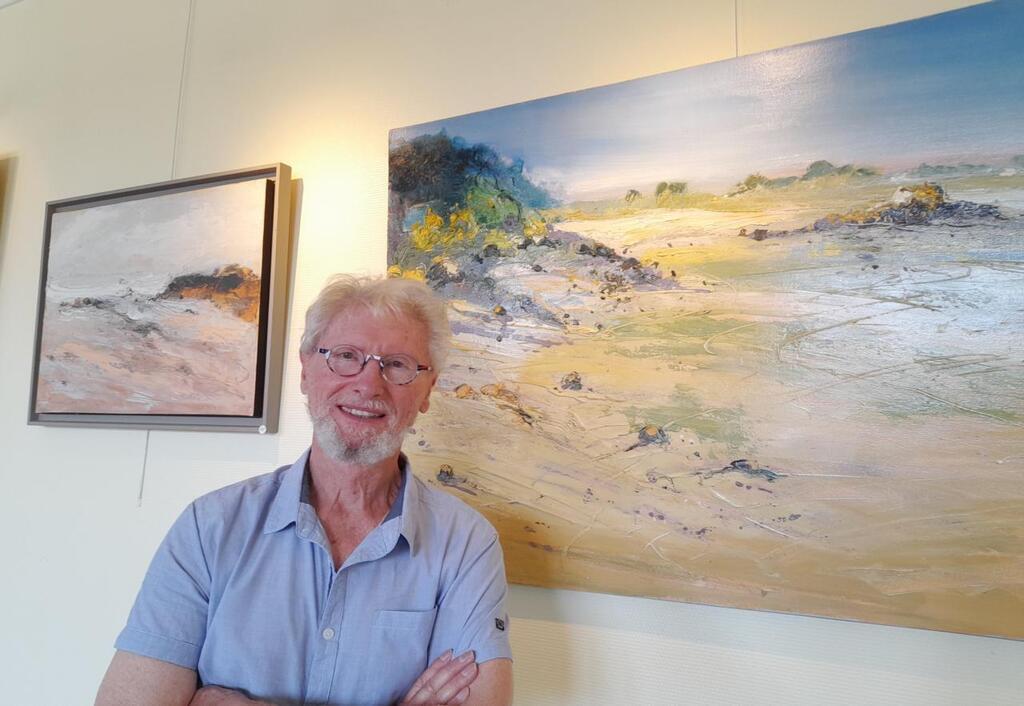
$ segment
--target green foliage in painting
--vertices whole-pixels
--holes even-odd
[[[687,183],[678,181],[671,182],[663,181],[658,184],[655,190],[656,203],[659,208],[683,208],[683,197],[687,190]]]
[[[485,144],[469,144],[461,138],[452,138],[443,132],[431,135],[423,135],[400,144],[391,150],[389,165],[389,189],[406,208],[417,204],[430,206],[435,212],[445,216],[452,210],[465,206],[472,200],[472,208],[477,216],[487,214],[484,222],[490,222],[495,217],[490,211],[508,214],[514,211],[519,218],[523,209],[537,209],[553,205],[553,200],[545,190],[535,185],[523,174],[523,161],[505,159]]]
[[[389,211],[389,246],[392,261],[408,268],[422,267],[424,254],[455,249],[481,249],[492,243],[500,249],[517,237],[521,239],[528,227],[536,229],[537,210],[555,205],[552,196],[525,176],[523,161],[505,159],[485,144],[470,144],[462,139],[441,133],[418,136],[391,149],[389,176],[391,199]],[[415,214],[416,222],[406,222],[410,214]],[[504,231],[504,236],[492,235],[492,231]],[[483,240],[476,237],[482,232],[489,233]],[[403,233],[409,234],[407,243]]]
[[[832,179],[842,181],[852,178],[858,178],[878,176],[878,171],[870,167],[858,167],[848,164],[837,167],[827,160],[817,160],[810,164],[802,176],[788,176],[776,178],[770,178],[758,172],[749,174],[743,181],[737,183],[728,195],[733,196],[764,189],[778,189],[801,183],[812,184],[821,179]]]
[[[466,195],[466,205],[479,225],[486,228],[495,228],[507,225],[513,226],[522,219],[523,206],[510,193],[487,182],[482,182],[469,189]]]
[[[837,167],[826,160],[818,160],[809,165],[804,174],[799,180],[806,181],[828,176],[847,176],[860,177],[875,176],[879,173],[875,169],[863,167],[855,167],[849,164]]]
[[[732,193],[737,194],[742,193],[760,188],[766,188],[771,184],[771,180],[762,174],[758,173],[752,173],[746,177],[743,181],[739,182]]]

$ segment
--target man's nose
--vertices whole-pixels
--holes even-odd
[[[387,383],[383,377],[383,370],[380,363],[376,358],[370,357],[365,362],[362,369],[354,378],[357,389],[371,391],[378,394],[386,388]]]

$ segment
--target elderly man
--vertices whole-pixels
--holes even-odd
[[[484,518],[458,500],[417,480],[399,447],[419,412],[428,412],[430,394],[447,351],[449,333],[444,306],[427,287],[414,281],[335,278],[309,309],[300,349],[303,388],[315,429],[311,448],[294,464],[208,494],[193,502],[176,521],[153,559],[100,689],[96,704],[194,704],[509,704],[512,690],[504,566],[496,532]]]

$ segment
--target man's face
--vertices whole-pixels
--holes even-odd
[[[399,451],[405,432],[413,423],[418,413],[428,411],[430,392],[436,379],[435,371],[422,372],[407,385],[396,385],[383,380],[378,362],[371,358],[360,373],[349,377],[339,376],[330,369],[323,355],[315,352],[301,356],[302,370],[301,389],[306,394],[314,426],[316,443],[325,454],[337,461],[366,465],[385,460]],[[354,346],[365,354],[389,355],[406,354],[422,365],[430,365],[427,330],[422,323],[404,316],[375,316],[360,306],[334,316],[321,335],[317,347],[332,349],[342,345]]]

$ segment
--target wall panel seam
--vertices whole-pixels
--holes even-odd
[[[180,137],[180,132],[187,71],[190,53],[195,0],[186,0],[187,4],[186,24],[181,69],[179,79],[179,89],[176,110],[174,134],[172,149],[171,170],[170,178],[174,179],[176,175],[176,163]]]
[[[734,0],[734,58],[739,58],[739,25],[738,21],[739,5],[740,0]]]

